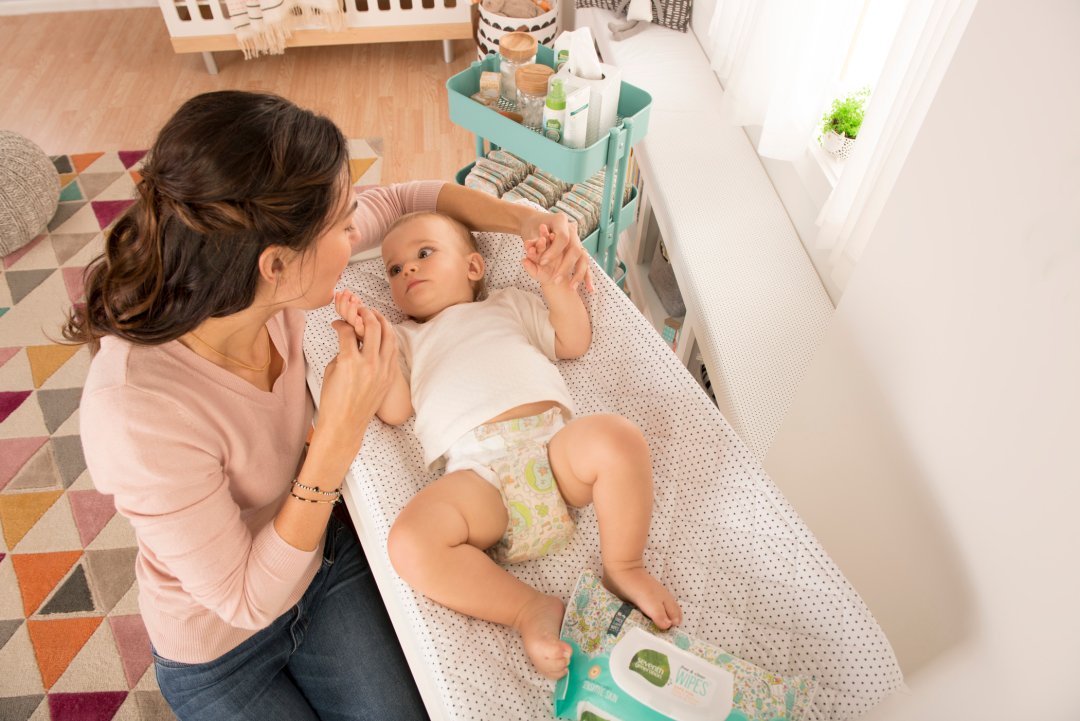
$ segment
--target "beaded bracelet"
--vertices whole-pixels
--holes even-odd
[[[292,481],[292,485],[303,490],[318,494],[324,496],[329,496],[340,497],[341,493],[340,488],[332,491],[324,491],[318,486],[313,487],[302,484],[297,480]]]
[[[341,499],[340,495],[330,500],[325,500],[311,499],[300,496],[290,491],[290,496],[297,499],[308,503],[319,504],[337,504]]]

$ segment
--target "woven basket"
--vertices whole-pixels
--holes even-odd
[[[58,174],[51,160],[36,144],[13,132],[0,130],[0,256],[5,256],[26,245],[43,230],[57,209],[61,188]]]
[[[536,39],[539,44],[550,46],[560,29],[559,0],[549,0],[552,9],[532,18],[512,18],[490,12],[480,4],[475,7],[480,11],[476,35],[478,60],[489,54],[498,54],[499,49],[498,42],[501,37],[508,32],[522,31],[527,33]]]

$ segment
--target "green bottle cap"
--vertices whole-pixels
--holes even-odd
[[[566,106],[566,96],[562,79],[557,78],[552,80],[551,85],[546,100],[546,106],[553,110],[564,110]]]

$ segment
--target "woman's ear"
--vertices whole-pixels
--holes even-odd
[[[472,281],[481,280],[485,274],[485,264],[483,256],[477,252],[469,253],[468,260],[468,279]]]
[[[258,264],[261,278],[267,282],[276,285],[284,278],[284,274],[287,265],[283,255],[284,248],[280,246],[269,246],[260,253]]]

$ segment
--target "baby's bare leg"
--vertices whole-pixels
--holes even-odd
[[[549,459],[561,492],[569,505],[580,507],[593,502],[598,520],[605,586],[621,597],[633,603],[663,629],[681,622],[681,610],[673,595],[645,570],[643,556],[651,519],[653,497],[651,462],[648,446],[639,429],[631,422],[617,415],[603,414],[575,419],[553,437],[549,445]]]
[[[415,589],[436,602],[467,615],[513,627],[521,634],[527,654],[541,673],[552,679],[565,675],[571,648],[558,637],[564,608],[559,598],[543,594],[512,576],[483,552],[501,538],[508,524],[508,518],[499,493],[492,485],[471,471],[459,471],[439,478],[415,496],[397,518],[390,532],[388,547],[391,562],[401,577]]]

